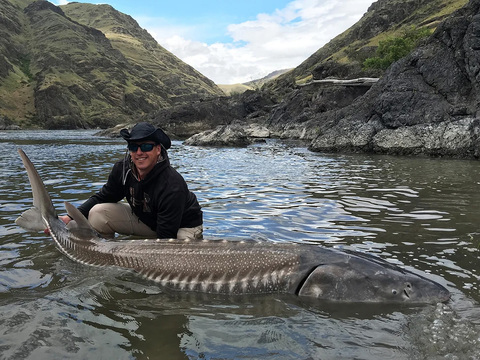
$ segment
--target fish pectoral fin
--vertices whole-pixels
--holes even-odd
[[[26,230],[33,231],[43,231],[46,227],[43,220],[39,209],[35,207],[32,207],[21,214],[15,221],[16,224]]]
[[[78,238],[86,239],[90,239],[93,237],[98,237],[98,233],[93,229],[88,220],[77,208],[68,202],[65,202],[65,206],[68,214],[75,222],[70,222],[67,226],[68,230]]]

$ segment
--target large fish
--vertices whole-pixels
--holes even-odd
[[[346,252],[315,245],[261,241],[156,239],[113,241],[102,239],[91,227],[88,221],[72,204],[64,202],[68,213],[75,221],[76,227],[67,226],[58,218],[50,197],[34,166],[23,151],[18,149],[28,174],[33,194],[33,207],[22,214],[15,223],[28,230],[40,231],[47,228],[58,249],[72,260],[88,265],[99,266],[113,266],[130,269],[168,288],[181,291],[229,294],[285,293],[337,302],[434,303],[448,301],[450,292],[441,285],[431,280],[393,265],[374,256],[353,252]]]

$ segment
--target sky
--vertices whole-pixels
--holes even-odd
[[[274,71],[296,67],[329,41],[357,22],[374,1],[368,0],[169,0],[77,0],[81,2],[109,4],[116,9],[132,17],[157,40],[159,44],[217,84],[229,84],[242,83],[262,78]],[[68,4],[68,0],[49,0],[56,5]]]

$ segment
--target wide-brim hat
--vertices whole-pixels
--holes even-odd
[[[130,132],[126,129],[122,129],[119,134],[128,142],[140,141],[144,141],[148,140],[153,141],[157,144],[161,144],[165,149],[169,149],[171,146],[171,142],[170,138],[166,135],[164,131],[159,128],[155,128],[154,126],[149,123],[145,122],[140,122],[133,127]]]

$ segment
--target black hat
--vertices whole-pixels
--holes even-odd
[[[119,134],[128,142],[134,141],[149,140],[153,141],[157,144],[161,144],[165,149],[169,149],[171,146],[171,141],[169,137],[160,128],[156,128],[152,125],[146,122],[140,122],[134,126],[130,132],[126,129],[122,129]]]

